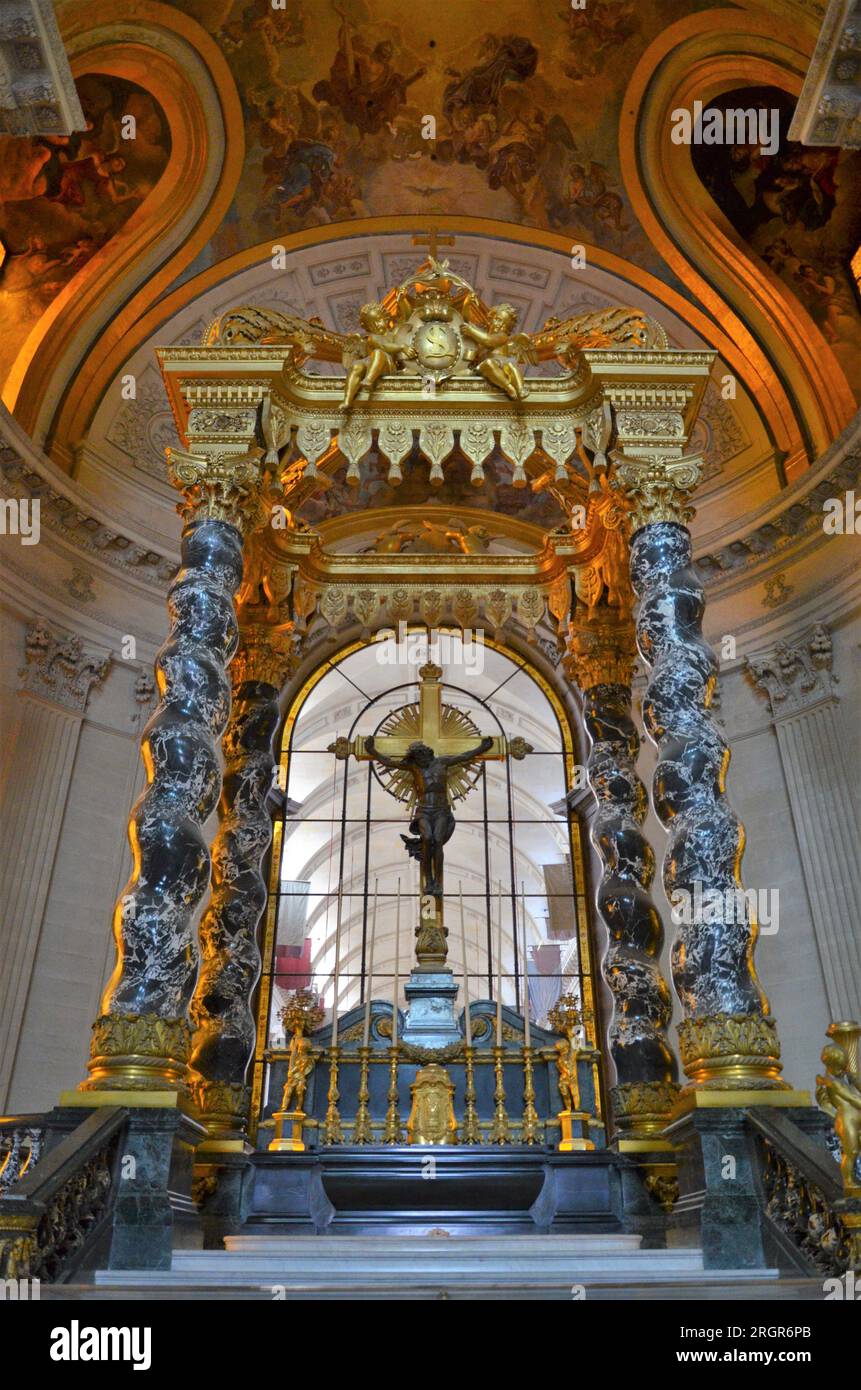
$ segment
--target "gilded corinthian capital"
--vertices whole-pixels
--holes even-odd
[[[257,624],[242,627],[240,637],[240,644],[230,669],[234,690],[246,682],[256,682],[272,686],[279,690],[297,664],[296,637],[292,623],[276,627]]]
[[[627,497],[631,506],[630,518],[632,533],[648,524],[668,522],[686,526],[695,511],[689,499],[699,484],[702,474],[703,461],[698,455],[679,458],[662,457],[646,460],[620,459],[614,471],[614,483]]]
[[[259,459],[248,453],[239,453],[207,448],[206,453],[194,454],[170,447],[167,451],[169,480],[183,496],[176,508],[186,524],[202,520],[218,520],[228,522],[244,533],[254,530],[263,521],[262,488],[262,471]]]
[[[633,620],[629,614],[605,610],[601,615],[589,620],[584,617],[575,618],[569,625],[564,664],[567,673],[583,692],[597,685],[619,685],[630,687],[632,682],[636,648]]]

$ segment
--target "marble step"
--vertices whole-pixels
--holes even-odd
[[[176,1250],[170,1272],[98,1271],[94,1279],[98,1287],[266,1287],[279,1286],[299,1290],[325,1289],[336,1295],[342,1289],[373,1291],[401,1287],[408,1290],[494,1288],[569,1289],[574,1284],[719,1284],[776,1278],[776,1271],[704,1271],[701,1250],[686,1248],[662,1250],[642,1249],[640,1236],[622,1235],[419,1236],[415,1237],[361,1236],[240,1235],[226,1238],[224,1251]]]

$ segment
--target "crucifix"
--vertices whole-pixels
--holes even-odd
[[[442,703],[442,669],[431,662],[421,667],[418,706],[409,706],[390,714],[378,736],[339,739],[329,747],[337,757],[371,760],[387,773],[386,789],[410,806],[410,835],[401,837],[410,856],[420,860],[420,920],[416,935],[416,952],[420,968],[436,970],[445,964],[447,931],[443,923],[444,883],[444,848],[456,826],[451,800],[463,798],[473,786],[475,764],[489,759],[522,758],[531,749],[522,738],[482,737],[466,714]]]
[[[431,226],[427,234],[412,236],[412,245],[418,247],[427,247],[429,259],[435,262],[439,260],[438,251],[440,246],[454,246],[455,238],[453,234],[445,233],[440,233],[437,227]]]

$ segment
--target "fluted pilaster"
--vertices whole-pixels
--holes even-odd
[[[57,631],[39,617],[28,626],[25,639],[25,663],[19,672],[20,686],[14,733],[10,732],[8,763],[5,770],[0,821],[0,899],[4,929],[0,933],[0,1105],[6,1105],[16,1058],[16,1052],[41,933],[49,887],[74,770],[80,734],[91,690],[105,679],[111,660],[103,654],[88,650],[76,635]]]
[[[718,661],[702,637],[703,589],[692,567],[689,495],[700,478],[698,461],[678,459],[666,464],[625,462],[616,473],[632,502],[631,576],[640,604],[636,623],[639,651],[651,670],[644,700],[644,724],[659,753],[652,786],[655,809],[668,834],[662,879],[678,925],[672,949],[673,982],[686,1015],[679,1028],[681,1056],[687,1076],[695,1088],[733,1090],[782,1088],[776,1025],[756,975],[753,959],[757,928],[741,886],[740,868],[746,834],[724,791],[731,751],[708,711]]]
[[[609,947],[601,967],[615,1003],[608,1037],[618,1080],[611,1094],[616,1122],[621,1134],[637,1139],[659,1133],[665,1124],[678,1091],[676,1063],[666,1037],[672,1009],[669,989],[658,965],[664,938],[662,920],[649,894],[655,871],[655,858],[642,830],[648,807],[647,792],[635,769],[640,743],[631,714],[631,686],[634,656],[633,624],[608,616],[572,624],[567,665],[583,692],[584,721],[591,745],[586,771],[598,807],[590,834],[603,866],[595,903],[609,933]]]
[[[280,720],[278,698],[282,682],[295,660],[292,630],[244,629],[240,647],[231,669],[234,697],[231,715],[222,743],[225,763],[219,829],[213,848],[213,877],[211,898],[200,925],[201,968],[190,1010],[194,1031],[191,1058],[194,1096],[210,1137],[242,1139],[247,1125],[248,1092],[244,1081],[256,1038],[250,998],[260,974],[260,954],[256,932],[267,901],[267,889],[260,864],[272,840],[272,821],[266,805],[276,764],[272,743]]]
[[[861,891],[859,856],[861,832],[847,772],[846,735],[841,729],[831,635],[826,625],[818,624],[795,640],[778,642],[772,651],[746,664],[757,686],[766,694],[785,778],[824,979],[830,1014],[834,1018],[861,1017],[861,950],[857,922]]]

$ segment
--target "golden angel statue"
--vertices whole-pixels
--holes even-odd
[[[297,1031],[291,1039],[288,1064],[288,1071],[280,1108],[283,1111],[302,1111],[308,1081],[314,1066],[313,1050],[311,1040]]]
[[[384,378],[401,372],[440,385],[444,380],[478,375],[516,402],[528,394],[523,367],[555,358],[567,371],[575,370],[582,350],[601,347],[643,348],[667,346],[665,331],[639,309],[616,307],[573,315],[565,319],[549,318],[537,333],[516,332],[517,310],[509,303],[488,306],[471,286],[445,262],[431,257],[379,302],[366,304],[359,313],[359,331],[347,334],[326,328],[318,316],[307,319],[289,313],[252,306],[232,308],[208,328],[203,342],[217,347],[255,344],[290,345],[292,365],[299,367],[309,359],[343,364],[347,374],[341,410],[349,412],[363,388],[369,396]]]
[[[816,1099],[823,1110],[832,1117],[836,1133],[842,1149],[841,1174],[846,1196],[861,1197],[861,1186],[856,1171],[861,1145],[861,1077],[858,1066],[858,1047],[861,1025],[854,1023],[831,1024],[827,1032],[836,1040],[822,1050],[821,1057],[826,1072],[816,1077]]]

